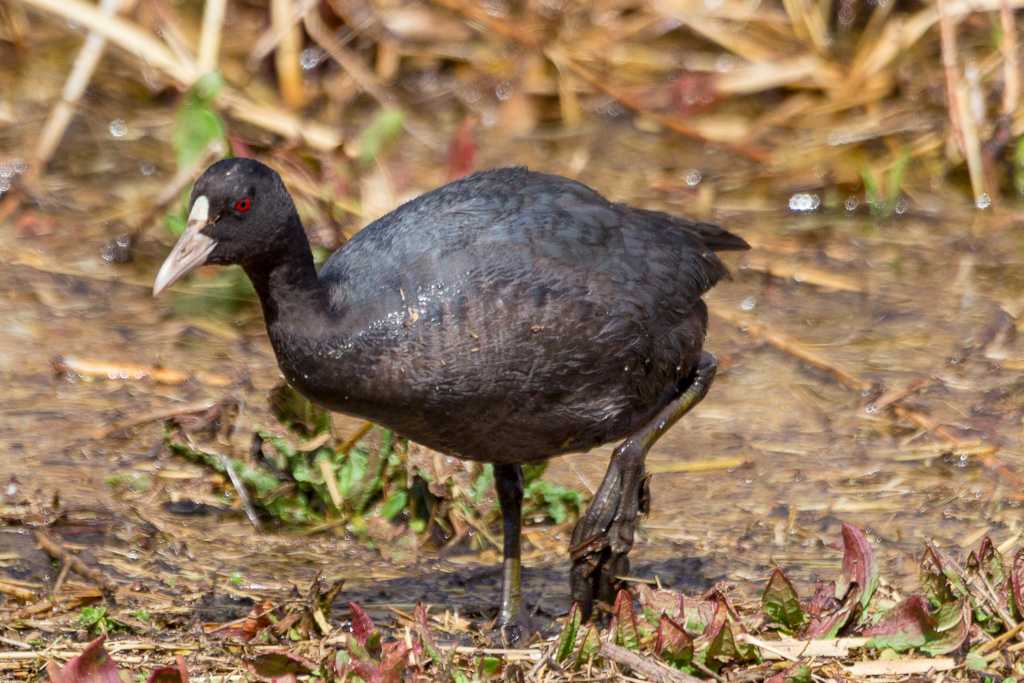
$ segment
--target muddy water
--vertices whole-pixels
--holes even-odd
[[[735,276],[708,296],[712,317],[708,347],[720,357],[721,370],[707,399],[657,444],[649,458],[654,504],[635,550],[635,575],[695,590],[724,579],[752,587],[774,565],[789,567],[802,581],[836,572],[838,527],[844,520],[864,526],[877,545],[885,576],[898,585],[912,581],[917,555],[926,540],[954,549],[973,545],[986,533],[1009,548],[1024,534],[1024,374],[1024,233],[1019,212],[974,214],[950,198],[881,222],[841,206],[794,213],[787,193],[746,190],[733,161],[666,135],[637,133],[626,121],[555,139],[506,139],[498,132],[481,136],[478,167],[517,163],[580,178],[618,200],[683,213],[708,213],[755,244],[753,253],[728,257]],[[94,101],[65,143],[65,152],[40,187],[40,202],[6,214],[2,228],[0,367],[0,473],[5,505],[58,498],[67,514],[63,536],[124,578],[202,584],[238,576],[249,595],[306,584],[318,572],[348,578],[354,595],[370,602],[407,604],[418,599],[468,606],[497,593],[496,554],[441,559],[425,554],[389,559],[338,534],[255,533],[240,514],[172,515],[166,503],[186,499],[223,506],[210,475],[160,449],[160,414],[184,405],[237,396],[244,409],[230,447],[244,452],[250,430],[266,417],[265,394],[279,376],[254,306],[226,315],[180,312],[173,296],[153,301],[148,287],[170,239],[157,225],[136,239],[133,263],[115,265],[102,259],[105,244],[130,230],[171,173],[165,118],[135,109],[126,116],[117,99]],[[363,187],[365,205],[374,194],[386,205],[444,181],[442,158],[411,143],[390,154]],[[528,533],[528,592],[558,611],[566,599],[565,562],[558,561],[568,530]],[[227,378],[228,387],[207,380],[163,385],[148,379],[86,378],[54,372],[57,357],[121,365],[154,366]],[[0,570],[42,580],[49,570],[17,525],[0,528]],[[556,461],[548,475],[564,484],[592,489],[599,483],[610,447]],[[43,105],[26,102],[25,117],[3,133],[3,157],[22,157],[38,125]],[[152,480],[144,495],[117,494],[110,477],[138,472]],[[870,405],[891,392],[902,394],[899,414]],[[110,121],[122,117],[131,136],[111,137]],[[208,287],[208,276],[183,285],[179,292]],[[342,431],[359,423],[340,417]],[[40,80],[52,91],[60,81]]]

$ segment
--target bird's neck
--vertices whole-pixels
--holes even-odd
[[[279,250],[271,256],[246,263],[243,266],[259,297],[268,329],[273,333],[275,328],[286,326],[296,331],[320,328],[317,324],[327,313],[327,295],[319,281],[308,240],[296,217],[296,226]]]

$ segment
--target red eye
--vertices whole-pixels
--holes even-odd
[[[247,196],[237,200],[234,204],[234,210],[237,212],[242,213],[246,212],[250,210],[252,206],[252,198]]]

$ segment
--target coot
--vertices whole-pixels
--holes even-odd
[[[474,174],[420,196],[364,228],[316,270],[307,238],[289,193],[277,173],[254,159],[230,158],[211,165],[194,185],[186,230],[156,275],[154,295],[202,264],[241,264],[258,293],[271,343],[284,376],[298,391],[325,407],[376,422],[428,447],[465,459],[493,462],[504,530],[503,586],[499,622],[507,638],[516,639],[526,624],[520,587],[521,464],[621,440],[592,503],[576,525],[571,542],[571,594],[588,616],[596,599],[611,600],[618,578],[626,573],[638,513],[648,511],[649,497],[643,459],[654,442],[706,395],[717,367],[714,357],[702,350],[708,313],[701,296],[728,272],[715,251],[748,249],[747,242],[715,225],[610,202],[581,182],[519,168],[503,168]]]

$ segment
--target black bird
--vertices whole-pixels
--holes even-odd
[[[499,622],[507,639],[517,639],[527,623],[520,590],[521,464],[620,440],[598,492],[572,534],[571,594],[588,616],[595,599],[611,600],[619,576],[626,574],[638,514],[650,508],[644,457],[655,441],[706,395],[717,368],[714,356],[702,350],[708,318],[701,296],[728,272],[715,251],[748,249],[747,242],[715,225],[613,203],[579,182],[522,168],[505,168],[477,173],[424,194],[364,228],[316,270],[307,237],[290,196],[278,174],[255,159],[231,158],[212,164],[194,185],[186,230],[156,275],[154,295],[202,264],[241,264],[258,293],[271,343],[284,376],[299,391],[324,407],[376,422],[426,446],[461,458],[493,463],[504,525],[504,572]]]

